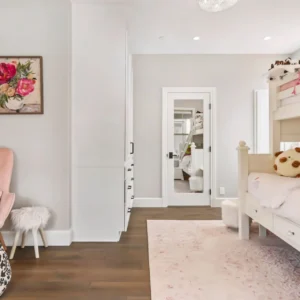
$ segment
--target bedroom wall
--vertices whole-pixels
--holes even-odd
[[[300,61],[300,49],[298,49],[298,50],[294,52],[291,56],[292,59],[299,59]]]
[[[191,87],[217,87],[217,147],[216,151],[217,163],[216,175],[217,179],[217,187],[225,187],[226,191],[225,197],[237,197],[237,158],[236,147],[241,139],[245,140],[252,148],[253,140],[253,89],[267,89],[267,83],[263,75],[275,59],[284,58],[278,55],[134,55],[134,137],[136,145],[135,163],[136,193],[136,198],[161,198],[162,194],[161,176],[162,158],[162,128],[162,87],[178,87],[182,86]],[[216,190],[217,197],[220,195]]]
[[[0,119],[1,137],[0,146],[13,149],[15,156],[15,163],[12,182],[11,191],[16,193],[15,208],[27,205],[43,205],[49,207],[53,215],[52,219],[48,228],[54,230],[69,230],[70,226],[70,109],[69,81],[70,77],[69,50],[69,26],[70,0],[0,0],[1,22],[0,35],[1,42],[0,55],[42,55],[44,62],[44,115],[1,115]]]

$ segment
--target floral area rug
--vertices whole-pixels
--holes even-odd
[[[148,221],[149,261],[150,265],[151,287],[152,300],[269,300],[293,300],[300,299],[300,253],[273,235],[263,239],[258,237],[256,232],[252,233],[250,241],[242,241],[238,239],[237,232],[225,227],[221,221]]]

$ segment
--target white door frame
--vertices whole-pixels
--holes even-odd
[[[211,196],[210,200],[211,204],[216,197],[216,139],[216,87],[163,87],[162,90],[162,155],[162,193],[163,207],[167,207],[168,205],[167,191],[168,183],[168,175],[167,171],[168,167],[168,163],[167,159],[163,159],[168,151],[168,144],[167,146],[168,138],[168,121],[167,117],[168,107],[168,93],[207,93],[210,95],[211,113],[211,145],[212,149],[211,156],[210,173],[211,179]]]

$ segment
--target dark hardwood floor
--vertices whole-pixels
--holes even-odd
[[[18,248],[14,259],[11,263],[13,274],[12,281],[2,298],[6,299],[21,300],[37,299],[46,300],[74,300],[78,299],[117,300],[150,300],[150,282],[148,258],[147,233],[146,220],[203,220],[220,219],[220,209],[207,207],[171,208],[145,209],[140,208],[133,209],[128,232],[123,233],[119,243],[74,243],[69,247],[50,247],[46,249],[40,247],[40,260],[35,260],[33,248],[29,247],[22,249]]]

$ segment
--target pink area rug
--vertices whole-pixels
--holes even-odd
[[[226,228],[221,221],[148,221],[149,258],[150,266],[152,300],[269,300],[293,300],[300,299],[300,253],[295,250],[273,235],[263,239],[257,238],[257,233],[253,233],[250,241],[239,241],[236,232]]]

